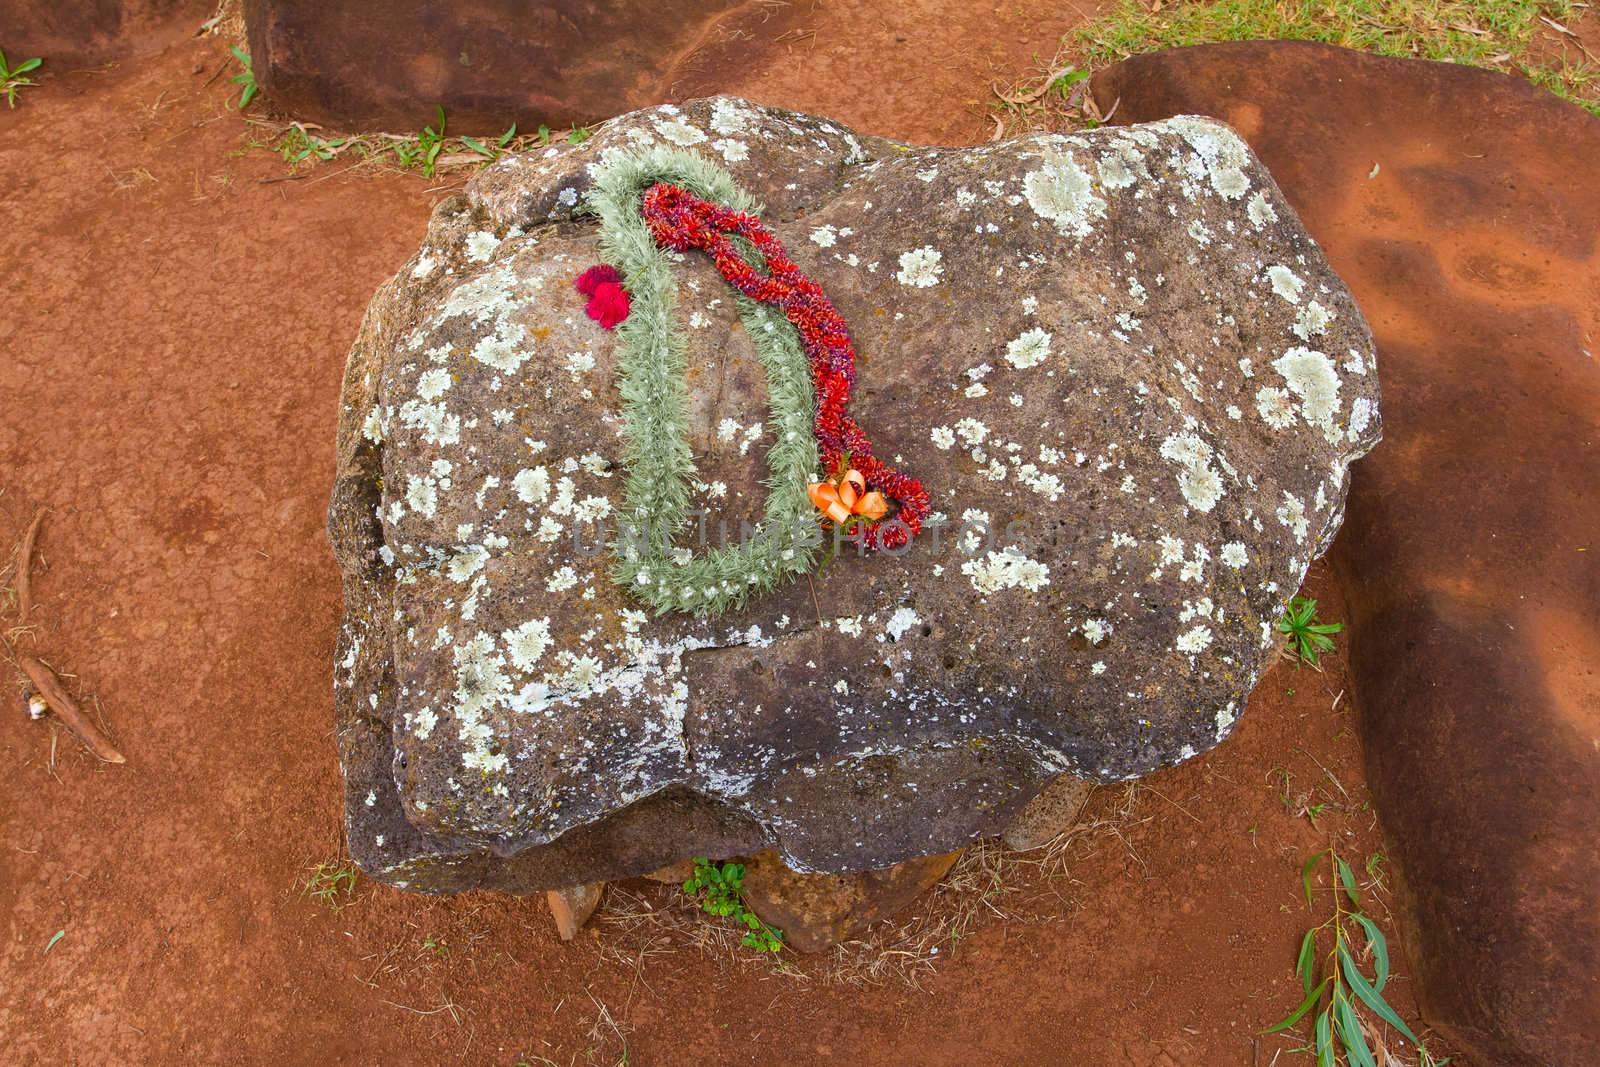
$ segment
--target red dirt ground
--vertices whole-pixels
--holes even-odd
[[[411,175],[342,176],[334,164],[293,182],[273,155],[239,154],[241,129],[225,79],[205,86],[224,49],[212,38],[99,73],[55,72],[1,118],[0,277],[0,545],[14,542],[37,507],[50,507],[35,581],[36,633],[21,637],[98,703],[129,764],[101,766],[48,725],[28,722],[8,685],[0,723],[0,905],[6,920],[0,983],[0,1060],[8,1064],[518,1063],[1099,1065],[1256,1067],[1297,1061],[1290,1040],[1252,1037],[1298,1000],[1292,957],[1311,915],[1298,898],[1299,864],[1332,837],[1358,862],[1383,847],[1368,805],[1337,658],[1324,675],[1280,664],[1263,681],[1237,734],[1217,751],[1147,781],[1124,816],[1125,789],[1100,789],[1089,805],[1122,831],[1087,835],[1068,849],[1070,875],[1019,871],[1005,902],[1024,921],[987,920],[953,946],[923,992],[894,985],[860,990],[782,977],[671,941],[637,967],[601,954],[608,941],[638,949],[611,925],[569,946],[558,942],[542,901],[477,894],[430,900],[361,881],[352,905],[333,913],[303,895],[309,866],[341,855],[339,773],[332,736],[330,661],[341,601],[324,528],[338,390],[346,351],[371,292],[415,247],[444,188]],[[1031,0],[996,11],[925,0],[892,13],[848,5],[807,8],[829,64],[777,53],[724,85],[770,103],[820,110],[872,132],[925,141],[972,141],[986,133],[980,108],[991,73],[1043,63],[1076,15]],[[1319,568],[1311,583],[1333,619],[1343,613],[1335,587]],[[1399,943],[1393,1002],[1413,1019]],[[1291,797],[1335,804],[1313,829]],[[1280,801],[1279,769],[1289,772],[1291,804]]]

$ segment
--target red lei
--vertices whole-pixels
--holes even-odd
[[[724,279],[745,297],[779,307],[798,331],[809,359],[818,406],[814,426],[825,471],[840,470],[845,463],[861,472],[868,484],[899,504],[898,513],[882,520],[858,522],[850,527],[851,538],[868,548],[901,548],[920,531],[930,500],[921,482],[874,457],[867,435],[846,411],[856,375],[854,350],[846,323],[818,285],[805,276],[788,257],[782,244],[756,217],[700,199],[679,186],[658,182],[643,194],[642,215],[657,244],[681,252],[695,247],[711,255]],[[755,246],[767,263],[768,274],[763,276],[739,254],[729,235],[741,236]]]

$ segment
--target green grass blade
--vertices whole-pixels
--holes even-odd
[[[23,62],[14,70],[9,72],[12,75],[21,75],[38,68],[42,64],[42,59],[38,58],[32,58]]]
[[[1345,947],[1341,944],[1338,949],[1339,959],[1347,981],[1356,994],[1371,1010],[1415,1045],[1420,1044],[1413,1032],[1366,979]]]
[[[1346,893],[1353,905],[1360,907],[1360,899],[1354,875],[1347,862],[1341,857],[1335,856],[1336,866],[1339,878]]]
[[[1318,1067],[1336,1067],[1330,1018],[1332,1010],[1331,1006],[1319,1015],[1314,1030],[1314,1041]]]
[[[1301,1003],[1291,1014],[1272,1026],[1260,1032],[1264,1035],[1283,1031],[1295,1025],[1318,1001],[1332,979],[1328,978],[1306,995],[1305,999]]]
[[[1367,1043],[1354,1009],[1346,997],[1335,995],[1334,1010],[1338,1032],[1352,1067],[1378,1067]]]
[[[1381,992],[1386,984],[1390,971],[1390,959],[1385,937],[1375,923],[1363,914],[1358,913],[1353,917],[1362,926],[1366,933],[1374,954],[1376,978],[1374,985],[1375,992]]]
[[[516,137],[517,125],[514,121],[509,128],[501,135],[497,142],[499,147],[506,147]]]
[[[1302,980],[1303,992],[1309,994],[1313,986],[1314,980],[1315,936],[1317,932],[1316,927],[1307,931],[1302,941],[1297,960],[1296,969]]]
[[[1302,869],[1301,878],[1305,897],[1308,905],[1313,904],[1311,881],[1311,874],[1317,862],[1328,853],[1327,849],[1314,854],[1307,860]]]

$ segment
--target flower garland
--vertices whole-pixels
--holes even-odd
[[[865,480],[860,492],[868,496],[868,485],[901,505],[894,519],[886,519],[886,509],[872,518],[854,511],[863,521],[847,525],[851,538],[868,548],[901,548],[919,531],[930,499],[919,481],[874,457],[867,435],[846,411],[856,375],[855,356],[847,325],[821,289],[790,260],[781,242],[752,213],[710,202],[681,187],[663,182],[652,186],[643,196],[642,213],[655,241],[680,253],[694,247],[710,254],[724,278],[744,297],[781,308],[799,333],[810,361],[818,407],[814,426],[825,468],[856,473]],[[766,274],[753,267],[734,245],[733,237],[743,238],[758,252],[765,264]],[[837,522],[843,522],[819,502],[818,507]]]
[[[622,272],[604,265],[585,271],[576,284],[590,300],[586,312],[608,329],[616,328],[625,442],[624,530],[612,576],[636,596],[657,609],[716,615],[814,567],[819,489],[837,503],[841,487],[852,503],[831,511],[819,501],[818,507],[865,548],[903,547],[920,529],[929,498],[919,482],[873,457],[868,438],[846,411],[855,377],[854,353],[844,321],[819,289],[790,262],[781,244],[754,216],[759,207],[721,168],[689,152],[659,147],[618,159],[604,168],[586,197],[588,209],[599,217],[601,250]],[[674,316],[675,290],[669,252],[705,249],[737,293],[738,311],[765,371],[776,440],[768,452],[768,497],[755,534],[735,545],[694,555],[672,544],[688,520],[688,478],[696,471],[688,443],[687,346]],[[838,473],[826,488],[809,481],[821,461]],[[890,519],[887,497],[897,501],[900,511]]]
[[[586,196],[587,208],[600,219],[600,246],[607,261],[618,266],[632,305],[615,329],[623,416],[625,485],[621,519],[625,524],[612,576],[638,599],[660,611],[676,610],[715,616],[814,568],[818,537],[805,483],[820,463],[813,427],[814,403],[807,357],[779,311],[739,296],[738,311],[766,374],[774,443],[768,451],[768,492],[763,515],[752,536],[736,544],[692,555],[675,547],[673,538],[689,524],[689,478],[696,472],[688,440],[689,401],[685,377],[687,344],[675,316],[676,291],[672,256],[655,242],[638,209],[643,192],[658,181],[671,180],[709,199],[753,210],[756,203],[720,168],[688,152],[660,147],[621,158],[605,167]]]

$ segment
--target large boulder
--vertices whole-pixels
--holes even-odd
[[[1273,619],[1340,524],[1350,464],[1378,441],[1376,362],[1363,317],[1262,166],[1226,126],[1195,118],[1073,136],[1040,135],[968,149],[916,148],[861,136],[822,119],[720,98],[626,114],[585,143],[501,160],[437,210],[424,246],[375,297],[351,354],[343,395],[331,529],[347,603],[335,676],[352,854],[374,877],[416,890],[545,889],[643,873],[687,855],[740,855],[771,847],[797,871],[851,873],[945,852],[1006,829],[1033,795],[1062,774],[1103,781],[1134,778],[1208,750],[1231,732],[1270,651]],[[724,616],[649,615],[610,579],[611,560],[590,522],[617,514],[624,480],[616,337],[587,318],[573,279],[602,258],[584,200],[599,175],[649,149],[682,149],[725,168],[852,326],[861,371],[852,409],[882,456],[921,478],[943,520],[903,552],[860,558],[848,550],[813,579],[792,582]],[[702,255],[680,256],[677,326],[689,336],[690,435],[711,538],[760,517],[770,431],[763,375],[728,288]]]
[[[297,118],[345,129],[415,130],[434,121],[434,105],[444,106],[452,133],[499,134],[515,119],[529,133],[540,123],[559,125],[584,123],[666,97],[719,22],[742,6],[734,0],[661,0],[596,3],[586,0],[453,0],[386,0],[381,4],[326,3],[321,0],[241,0],[253,67],[268,104]]]
[[[174,42],[192,36],[208,16],[218,9],[213,0],[96,0],[92,3],[62,3],[57,0],[9,0],[0,6],[0,44],[11,64],[36,56],[46,60],[45,72],[52,74],[68,71],[75,65],[98,64],[130,55],[156,52]]]
[[[1600,788],[1600,622],[1600,546],[1600,363],[1600,120],[1519,79],[1451,64],[1387,59],[1310,43],[1258,42],[1173,50],[1127,61],[1096,79],[1096,98],[1131,123],[1198,110],[1230,121],[1262,156],[1373,319],[1384,375],[1388,444],[1365,464],[1349,499],[1347,531],[1333,554],[1350,609],[1350,662],[1370,786],[1401,877],[1401,912],[1424,1018],[1480,1065],[1600,1063],[1600,844],[1592,809]]]

